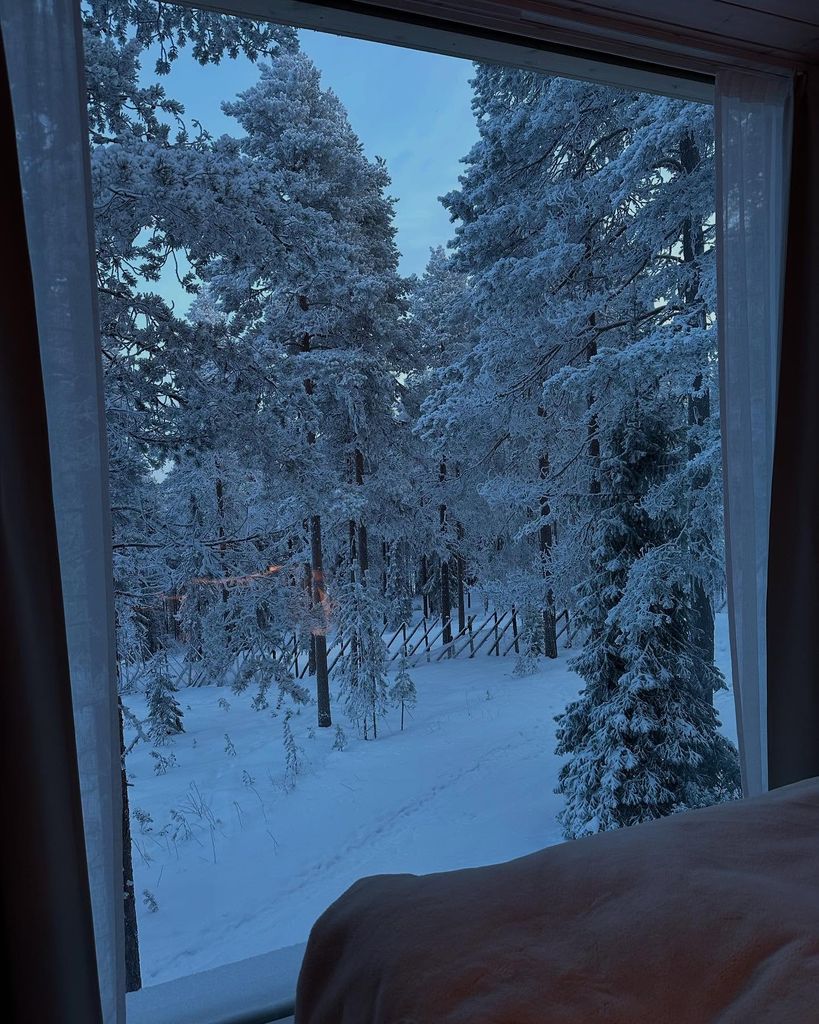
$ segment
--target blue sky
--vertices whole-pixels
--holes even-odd
[[[300,32],[301,46],[321,70],[323,84],[333,89],[346,107],[353,127],[370,156],[383,156],[392,177],[391,193],[398,201],[396,209],[397,244],[401,253],[401,273],[422,273],[432,246],[446,243],[453,233],[448,215],[437,199],[457,184],[461,158],[468,152],[477,136],[470,105],[472,64],[465,60],[311,31]],[[186,120],[197,119],[214,135],[240,133],[238,124],[223,114],[219,104],[255,82],[258,70],[245,58],[202,67],[184,49],[163,82],[169,95],[185,104]],[[190,303],[169,279],[161,290],[170,290],[179,310]],[[149,81],[152,68],[149,56],[144,63],[143,78]]]

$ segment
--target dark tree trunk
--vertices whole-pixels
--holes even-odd
[[[455,566],[457,573],[458,624],[458,634],[461,635],[465,632],[466,622],[465,593],[464,577],[465,573],[465,559],[461,553],[465,534],[464,526],[461,521],[456,521],[456,533],[458,544],[458,551],[455,558]],[[455,467],[455,476],[460,478],[461,472],[460,463],[456,462]]]
[[[423,555],[421,559],[421,583],[422,599],[423,617],[428,618],[430,613],[429,600],[429,596],[427,592],[427,583],[429,578],[427,556]]]
[[[318,727],[327,728],[332,726],[330,700],[326,634],[323,628],[314,627],[312,633],[316,671],[316,686],[318,721]],[[312,515],[310,522],[312,590],[313,603],[317,607],[321,607],[325,599],[325,592],[320,515]]]
[[[465,582],[464,584],[465,566],[465,559],[459,554],[456,558],[456,562],[458,574],[457,582],[458,592],[458,630],[460,636],[465,632],[466,624]]]
[[[123,861],[123,889],[124,901],[123,906],[125,941],[124,947],[126,992],[138,991],[142,986],[139,950],[138,928],[134,884],[128,789],[125,761],[123,718],[121,701],[119,701],[119,728],[121,759],[122,825]]]
[[[450,590],[449,567],[448,560],[442,558],[440,569],[441,601],[441,615],[443,628],[442,637],[443,644],[450,644],[452,640],[451,615],[451,603]]]
[[[226,544],[223,542],[226,535],[224,524],[225,520],[225,509],[224,486],[222,478],[217,478],[215,485],[216,502],[219,521],[218,534],[221,542],[219,546],[220,564],[222,576],[226,577],[228,574],[226,566]],[[229,596],[227,586],[223,584],[221,588],[222,604],[227,604]],[[224,618],[227,628],[227,614],[225,611]]]
[[[601,483],[599,475],[600,456],[601,454],[597,414],[591,413],[589,419],[587,430],[589,459],[591,464],[591,477],[589,487],[590,494],[595,496],[601,494]],[[597,345],[595,340],[591,340],[586,348],[586,357],[589,362],[597,355]],[[594,400],[594,395],[588,395],[587,402],[589,409],[593,408]],[[594,327],[597,318],[593,312],[589,318],[590,326]],[[592,509],[594,515],[597,511],[597,508],[595,504]]]
[[[311,656],[315,664],[318,727],[327,728],[332,726],[329,686],[329,675],[327,658],[326,621],[322,627],[313,626],[311,636]],[[311,567],[311,593],[313,606],[317,608],[323,607],[326,593],[326,585],[324,575],[320,515],[314,513],[310,518]],[[307,331],[299,336],[295,351],[306,353],[312,350],[312,337]],[[313,379],[307,378],[303,382],[305,393],[310,397],[316,392]],[[298,303],[301,310],[307,312],[310,307],[306,295],[299,295]],[[316,436],[314,430],[307,429],[306,438],[309,445],[315,444]]]
[[[551,513],[550,505],[547,494],[543,493],[540,499],[540,513],[542,521],[539,531],[539,546],[543,572],[547,580],[551,575],[550,567],[553,543],[553,531],[551,523],[546,521]],[[545,606],[542,611],[544,634],[544,655],[549,658],[557,658],[556,620],[553,591],[550,587],[547,591]],[[539,458],[539,480],[545,484],[549,476],[549,455],[544,452]],[[541,408],[538,413],[542,415],[546,412]]]
[[[304,586],[307,600],[308,608],[311,614],[314,606],[313,601],[312,574],[310,563],[305,564],[305,573]],[[315,637],[311,629],[308,653],[308,674],[313,677],[316,673]]]
[[[442,634],[442,641],[444,645],[450,644],[452,640],[451,617],[451,603],[448,555],[443,555],[440,560],[440,592],[441,616],[443,629]],[[440,518],[440,527],[442,535],[446,534],[447,520],[447,504],[442,503],[439,510]],[[443,484],[446,479],[447,470],[446,463],[442,462],[439,469],[439,481]]]
[[[358,562],[361,573],[361,580],[362,584],[366,584],[366,574],[369,567],[367,530],[363,521],[359,521],[357,529],[358,535]],[[364,457],[362,451],[356,447],[355,452],[355,477],[357,486],[362,486],[364,482]]]
[[[701,305],[695,316],[696,325],[704,328],[706,324],[705,308],[699,296],[700,280],[699,261],[704,253],[705,243],[702,223],[689,216],[683,221],[682,236],[683,262],[691,265],[687,282],[683,290],[683,301],[689,306]],[[703,659],[709,666],[713,664],[715,655],[714,614],[712,601],[701,580],[696,577],[692,582],[692,630],[694,643],[699,647]],[[702,374],[696,374],[692,384],[692,390],[688,397],[688,423],[690,427],[702,427],[711,415],[709,390],[703,387]],[[700,165],[701,157],[695,140],[691,132],[686,132],[680,140],[680,161],[685,173],[692,173]],[[700,446],[692,436],[689,445],[689,458],[694,460],[700,453]],[[714,695],[709,683],[704,687],[706,700],[712,701]],[[702,478],[694,481],[694,487],[704,487],[709,482],[704,474]]]

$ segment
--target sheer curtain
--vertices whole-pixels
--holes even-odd
[[[118,725],[115,686],[109,510],[102,393],[97,338],[93,236],[88,198],[88,157],[78,0],[0,0],[0,11],[12,97],[46,401],[54,501],[89,877],[103,1013],[106,1024],[124,1020],[121,810]]]
[[[726,70],[716,76],[717,202],[721,408],[726,521],[726,552],[733,675],[744,791],[748,796],[768,790],[766,603],[769,525],[784,275],[791,124],[791,82],[786,78]]]

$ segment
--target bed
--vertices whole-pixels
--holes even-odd
[[[679,814],[663,820],[555,846],[504,864],[423,876],[383,875],[360,880],[323,914],[311,932],[298,983],[295,1024],[616,1024],[792,1024],[819,1022],[819,778],[752,799]]]

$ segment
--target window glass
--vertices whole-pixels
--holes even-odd
[[[133,0],[84,0],[84,16],[102,345],[110,455],[119,674],[127,800],[126,901],[130,988],[159,982],[305,940],[315,917],[360,875],[438,871],[509,859],[564,840],[739,796],[724,593],[722,498],[715,308],[713,110],[703,105],[526,71]]]

